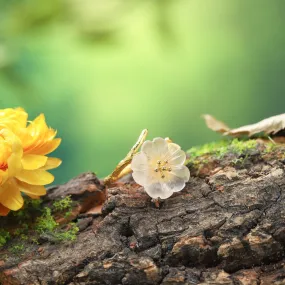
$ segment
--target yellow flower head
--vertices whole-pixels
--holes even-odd
[[[46,190],[44,185],[52,183],[55,177],[46,170],[56,168],[61,164],[61,160],[45,156],[55,150],[59,145],[61,140],[55,137],[57,132],[46,125],[44,114],[40,115],[33,121],[28,124],[26,112],[22,109],[17,109],[10,109],[0,110],[0,215],[6,215],[11,210],[19,210],[23,205],[23,199],[21,193],[22,192],[34,199],[46,194]]]
[[[15,109],[10,108],[6,109],[0,110],[0,128],[8,128],[14,132],[16,134],[20,134],[18,133],[22,131],[22,129],[26,127],[27,123],[28,115],[22,108],[17,108]]]

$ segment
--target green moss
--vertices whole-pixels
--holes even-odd
[[[28,232],[29,227],[27,223],[24,223],[20,221],[19,224],[19,228],[18,228],[13,232],[13,236],[19,236]]]
[[[72,211],[73,202],[69,196],[61,200],[57,201],[50,207],[41,207],[42,200],[34,200],[26,199],[25,208],[17,212],[11,213],[11,214],[18,224],[17,228],[10,233],[0,228],[0,248],[4,246],[9,240],[9,245],[7,248],[9,252],[17,255],[22,254],[25,249],[39,244],[38,240],[43,235],[49,237],[49,242],[56,242],[75,241],[79,229],[76,225],[76,223],[71,223],[67,225],[61,226],[57,223],[53,215],[53,213],[61,217],[68,217],[71,215]]]
[[[4,246],[10,238],[10,236],[9,232],[5,231],[4,229],[0,229],[0,248]]]
[[[277,147],[277,144],[273,143],[274,142],[270,142],[266,144],[266,150],[265,148],[264,153],[270,153],[274,151]]]
[[[20,237],[21,240],[28,240],[29,238],[27,235],[23,234],[21,234]]]
[[[20,222],[23,222],[25,220],[29,220],[33,217],[33,213],[36,211],[40,211],[40,209],[42,201],[41,199],[31,199],[27,197],[25,197],[24,201],[24,206],[21,210],[13,212],[10,214],[17,218]]]
[[[239,155],[240,155],[248,151],[248,150],[255,149],[257,146],[257,141],[255,140],[241,140],[236,139],[232,140],[230,147],[229,145],[229,150],[231,150],[235,153]]]
[[[27,218],[29,217],[24,209],[23,210],[19,210],[14,212],[12,212],[12,215],[20,219]]]
[[[213,155],[219,158],[221,158],[225,155],[230,152],[232,152],[238,155],[240,155],[248,151],[248,150],[256,148],[257,144],[256,140],[242,140],[234,139],[232,140],[225,140],[206,144],[199,147],[193,147],[189,150],[187,152],[190,157],[190,161],[195,162],[195,158],[197,158],[204,155]]]
[[[70,196],[66,196],[66,197],[60,200],[54,202],[53,204],[53,208],[55,212],[66,210],[71,208],[73,203],[73,201],[72,201]]]
[[[59,241],[75,241],[76,239],[76,234],[78,233],[79,229],[74,222],[69,224],[70,229],[66,231],[62,232],[56,232],[55,234],[55,238]]]
[[[54,219],[51,213],[51,209],[47,207],[45,207],[43,213],[40,217],[38,217],[36,221],[35,230],[40,233],[48,232],[52,232],[58,225],[58,224]]]
[[[17,254],[21,253],[24,249],[25,248],[23,244],[18,244],[11,246],[9,249],[10,252],[16,254]]]
[[[194,158],[208,154],[214,154],[220,156],[228,151],[228,146],[230,145],[231,141],[229,140],[224,140],[222,141],[209,143],[201,146],[195,147],[193,147],[187,151],[191,158]]]
[[[41,207],[42,200],[32,200],[28,198],[25,199],[25,207],[19,211],[11,213],[11,214],[17,222],[18,227],[13,232],[9,233],[2,229],[0,231],[0,247],[4,246],[10,240],[8,249],[11,253],[18,254],[31,244],[38,244],[38,241],[42,234],[51,237],[51,241],[57,242],[72,241],[76,240],[76,235],[79,230],[74,222],[64,226],[60,226],[56,221],[53,215],[55,213],[60,216],[68,217],[71,215],[72,211],[73,202],[69,196],[57,201],[50,207]]]
[[[29,205],[34,209],[40,209],[42,202],[42,200],[40,199],[30,199],[29,201]]]
[[[38,241],[37,237],[33,237],[30,239],[32,243],[39,245],[39,241]]]
[[[250,156],[246,155],[243,157],[234,158],[232,161],[232,164],[238,166],[238,165],[243,166],[244,166],[244,165],[247,161],[249,157]]]
[[[46,207],[44,210],[43,214],[38,218],[37,217],[35,228],[38,233],[43,234],[41,233],[46,233],[50,235],[54,238],[55,241],[72,241],[76,240],[76,235],[79,230],[75,223],[70,223],[68,226],[69,230],[64,230],[59,228],[59,224],[55,221],[51,213],[51,209]]]
[[[67,211],[64,215],[65,218],[68,218],[72,213],[71,209],[70,211]]]

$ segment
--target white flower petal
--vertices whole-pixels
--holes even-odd
[[[133,157],[131,164],[131,169],[134,171],[144,171],[148,170],[148,161],[147,157],[144,153],[140,152]]]
[[[145,174],[147,175],[146,182],[145,186],[148,185],[149,185],[161,182],[162,179],[160,173],[157,173],[151,169],[150,169],[148,173]]]
[[[172,174],[174,176],[178,177],[182,179],[183,179],[184,182],[188,182],[190,178],[190,172],[188,168],[185,166],[184,165],[177,167],[171,169],[173,170],[169,173]]]
[[[181,148],[179,145],[178,145],[174,143],[169,143],[168,146],[168,148],[170,155],[173,155],[171,156],[175,155],[176,152],[182,149]]]
[[[132,174],[134,181],[138,184],[143,186],[147,184],[147,181],[148,177],[146,176],[146,172],[142,171],[134,171]]]
[[[179,165],[183,165],[186,159],[186,155],[184,151],[182,151],[180,146],[174,143],[169,143],[168,146],[168,152],[166,158],[165,156],[165,160],[168,160],[171,165],[174,166]]]
[[[169,190],[169,189],[165,184],[161,183],[154,183],[145,187],[145,190],[149,196],[155,199],[157,198],[166,199],[170,197],[173,193],[173,192]]]
[[[163,158],[167,155],[168,151],[168,144],[166,140],[162,138],[155,138],[153,141],[153,148],[157,155],[158,155],[162,158]]]
[[[141,151],[147,155],[149,157],[147,158],[151,158],[155,155],[157,154],[155,152],[154,154],[153,143],[153,142],[148,140],[144,142],[141,148]]]
[[[176,151],[174,155],[173,154],[169,160],[168,160],[170,164],[170,165],[175,166],[179,165],[183,165],[186,159],[186,155],[184,151],[180,150],[179,150],[177,151]]]
[[[170,190],[168,191],[174,192],[178,192],[184,189],[185,187],[185,183],[184,179],[181,178],[173,175],[171,179],[167,182],[165,183],[166,187]]]

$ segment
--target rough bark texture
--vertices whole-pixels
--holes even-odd
[[[72,199],[80,202],[71,219],[77,221],[80,229],[75,242],[53,243],[47,240],[17,258],[9,254],[0,261],[0,284],[7,284],[115,284],[121,285],[158,284],[166,285],[177,284],[204,284],[251,285],[285,284],[285,262],[284,258],[285,240],[285,194],[284,147],[278,147],[275,152],[264,154],[262,146],[241,157],[229,153],[219,160],[214,157],[207,157],[207,162],[197,168],[190,164],[192,177],[183,191],[160,203],[160,207],[156,208],[142,188],[129,179],[126,183],[121,182],[108,189],[107,198],[103,206],[102,214],[98,212],[100,202],[104,197],[106,191],[94,174],[88,173],[72,180],[68,184],[50,189],[45,203],[70,194]]]

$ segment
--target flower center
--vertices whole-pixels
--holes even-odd
[[[156,168],[154,170],[155,172],[160,173],[160,175],[162,179],[166,177],[165,176],[166,172],[171,172],[171,166],[170,168],[167,160],[166,160],[162,162],[163,161],[158,160],[156,164]]]

